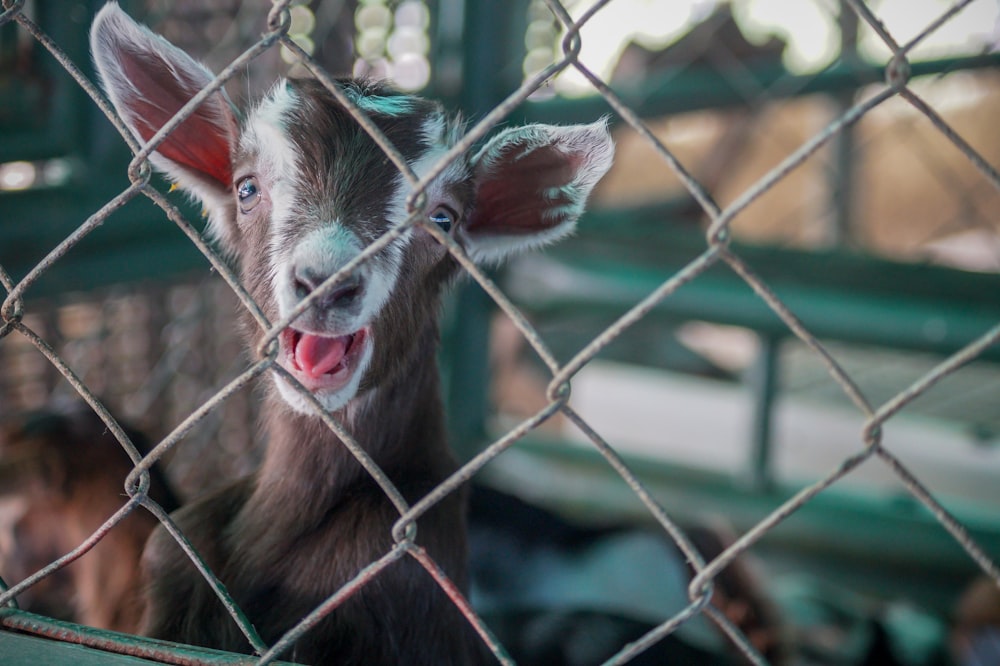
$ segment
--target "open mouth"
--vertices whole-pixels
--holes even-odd
[[[339,336],[325,336],[302,332],[289,327],[282,332],[280,340],[284,359],[284,365],[304,387],[313,392],[322,390],[327,391],[340,389],[348,383],[357,367],[359,359],[368,337],[367,329],[362,329],[350,334]]]

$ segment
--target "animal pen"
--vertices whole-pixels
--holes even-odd
[[[400,516],[394,547],[319,610],[326,612],[398,558],[414,557],[449,587],[404,529],[439,499],[469,481],[488,483],[587,524],[638,523],[677,547],[694,571],[674,609],[646,621],[650,628],[600,658],[613,665],[636,660],[669,636],[690,637],[704,620],[721,653],[767,663],[747,635],[711,603],[720,574],[745,554],[754,557],[787,625],[791,663],[849,663],[871,620],[922,655],[900,663],[927,663],[946,642],[953,606],[969,582],[982,577],[1000,586],[1000,175],[1000,133],[1000,61],[989,40],[998,9],[990,0],[912,3],[919,26],[879,12],[893,3],[828,0],[796,3],[834,46],[819,66],[797,66],[789,53],[795,36],[753,21],[755,2],[701,3],[659,44],[625,48],[613,69],[588,59],[588,43],[602,38],[602,20],[641,5],[628,0],[469,2],[454,0],[166,3],[134,0],[122,7],[210,64],[234,99],[255,93],[277,73],[394,75],[397,84],[462,111],[468,122],[459,150],[468,150],[505,123],[588,123],[608,115],[617,144],[616,164],[597,190],[574,238],[493,272],[469,264],[446,309],[442,356],[452,444],[465,464],[455,476]],[[102,2],[2,1],[0,43],[0,418],[82,398],[136,463],[117,511],[73,550],[21,579],[1,570],[0,653],[46,656],[46,663],[135,663],[135,656],[172,663],[228,663],[247,659],[88,628],[18,609],[17,597],[87,552],[134,510],[169,519],[148,496],[147,470],[159,460],[184,498],[254,469],[259,457],[253,384],[276,363],[271,349],[247,359],[235,341],[234,312],[249,298],[225,261],[201,235],[201,215],[148,169],[146,147],[134,159],[92,81],[86,30]],[[470,601],[448,590],[501,663],[515,663],[473,585]],[[679,526],[721,517],[738,536],[704,559]],[[261,663],[275,662],[318,618],[309,615],[276,645],[264,645],[236,607],[231,614]],[[816,638],[824,614],[861,617],[826,644]],[[147,432],[155,446],[143,457],[114,418]],[[638,602],[626,588],[621,599],[598,598],[623,615]],[[539,597],[556,609],[570,606],[550,590]]]

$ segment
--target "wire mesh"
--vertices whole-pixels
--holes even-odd
[[[51,53],[103,111],[136,155],[128,170],[129,186],[90,217],[18,282],[0,265],[0,281],[6,293],[1,309],[0,337],[7,345],[34,346],[102,420],[136,465],[125,486],[130,496],[120,509],[78,547],[0,595],[0,606],[82,555],[141,504],[158,517],[211,584],[263,665],[276,659],[316,623],[397,559],[411,557],[427,570],[476,629],[501,663],[514,663],[490,629],[428,554],[412,540],[412,527],[422,514],[556,414],[575,424],[615,472],[619,474],[697,572],[689,586],[689,605],[638,640],[622,647],[606,664],[625,663],[699,613],[708,615],[751,663],[766,662],[745,634],[710,604],[717,575],[780,523],[867,461],[879,460],[934,517],[984,573],[1000,585],[1000,567],[906,464],[882,445],[882,428],[915,400],[1000,341],[999,324],[881,404],[873,404],[835,356],[731,244],[731,227],[740,214],[798,169],[815,153],[890,100],[901,100],[929,122],[974,167],[989,186],[1000,191],[1000,176],[992,165],[910,86],[909,52],[970,4],[958,1],[902,46],[862,0],[847,0],[857,19],[876,33],[892,54],[885,64],[885,81],[868,96],[847,108],[724,206],[717,204],[696,176],[605,81],[580,60],[581,30],[596,14],[614,10],[614,0],[595,1],[574,18],[558,0],[544,0],[564,34],[555,62],[533,74],[469,129],[426,175],[418,179],[405,160],[308,52],[288,36],[291,2],[276,0],[266,18],[266,33],[227,66],[145,145],[138,145],[100,93],[26,14],[24,1],[4,0],[0,25],[13,22]],[[570,405],[570,387],[577,374],[656,306],[716,265],[725,265],[741,278],[821,363],[866,422],[858,437],[863,446],[822,478],[801,490],[708,563],[668,513],[609,443]],[[710,219],[701,253],[635,305],[565,362],[559,362],[535,327],[495,281],[467,257],[461,247],[422,216],[423,194],[431,182],[557,74],[574,69],[654,151]],[[316,399],[275,363],[277,335],[349,273],[405,232],[419,225],[440,242],[510,319],[548,369],[546,405],[492,443],[423,499],[411,506],[345,428],[322,409]],[[203,100],[235,77],[256,58],[282,47],[324,84],[376,142],[415,189],[407,204],[411,217],[371,245],[279,322],[268,322],[241,283],[181,212],[150,183],[149,155]],[[302,395],[379,484],[399,511],[391,549],[272,645],[266,645],[222,584],[162,509],[148,495],[148,469],[192,434],[196,426],[238,400],[234,397],[258,377],[277,372]],[[38,278],[129,200],[147,196],[189,237],[267,335],[249,362],[231,355],[231,380],[177,415],[178,424],[143,457],[98,396],[103,387],[97,379],[83,380],[77,362],[66,362],[73,349],[58,350],[44,324],[26,313],[24,298]],[[132,397],[137,415],[157,401],[157,395]],[[177,362],[168,359],[160,373],[176,374]],[[183,336],[183,316],[170,324]]]

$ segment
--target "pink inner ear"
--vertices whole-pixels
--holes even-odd
[[[172,132],[157,148],[157,152],[182,166],[203,174],[229,188],[232,182],[232,173],[230,151],[231,129],[224,124],[228,108],[218,111],[211,107],[226,104],[219,94],[211,96]],[[143,94],[133,96],[128,100],[133,125],[143,139],[147,141],[202,87],[202,83],[188,79],[182,70],[172,70],[159,58],[136,52],[120,60],[126,78]],[[185,81],[177,81],[176,76],[185,77]]]
[[[566,222],[569,216],[566,212],[576,200],[566,188],[572,182],[582,161],[582,155],[564,153],[550,146],[536,148],[520,155],[512,155],[513,150],[499,157],[488,178],[480,183],[477,190],[475,209],[467,227],[468,233],[523,235],[552,229]]]

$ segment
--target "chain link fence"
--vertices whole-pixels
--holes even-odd
[[[824,342],[817,338],[747,257],[733,246],[731,228],[744,211],[797,171],[808,159],[889,100],[903,100],[973,166],[990,188],[1000,189],[1000,173],[911,86],[910,53],[972,2],[958,1],[902,44],[863,0],[846,1],[857,22],[875,32],[892,54],[884,65],[885,79],[784,157],[780,163],[720,207],[697,176],[625,101],[581,60],[581,29],[598,13],[615,11],[615,0],[596,1],[573,17],[558,0],[544,0],[563,37],[556,61],[535,72],[490,111],[469,125],[467,132],[428,174],[417,180],[404,160],[310,54],[289,37],[290,2],[276,1],[266,17],[266,33],[238,56],[147,145],[138,145],[100,93],[52,39],[29,18],[24,0],[4,0],[0,26],[11,23],[47,49],[109,118],[136,156],[128,168],[129,186],[81,224],[18,282],[0,265],[0,282],[6,292],[0,312],[0,340],[8,349],[37,350],[60,377],[93,409],[135,463],[126,486],[129,496],[117,512],[79,546],[0,594],[0,605],[9,605],[16,596],[85,554],[132,511],[148,511],[156,516],[200,568],[263,663],[273,662],[339,604],[400,558],[414,558],[431,574],[477,630],[501,663],[514,662],[459,590],[409,534],[409,527],[440,500],[474,478],[484,467],[555,417],[573,424],[627,485],[696,571],[688,587],[690,604],[638,640],[623,646],[607,663],[624,664],[698,615],[708,616],[751,663],[767,663],[744,633],[710,602],[719,574],[778,525],[868,461],[876,461],[894,475],[987,576],[1000,585],[1000,567],[904,461],[881,443],[884,426],[937,384],[980,356],[1000,340],[1000,323],[885,401],[875,405]],[[153,185],[147,159],[157,143],[212,93],[240,74],[247,64],[280,48],[289,53],[330,90],[414,186],[410,219],[368,247],[346,270],[370,258],[407,230],[421,225],[439,240],[517,329],[546,367],[546,394],[536,411],[475,455],[456,474],[417,503],[410,506],[349,434],[329,414],[320,414],[400,508],[393,547],[273,645],[265,645],[218,580],[159,505],[149,497],[149,469],[179,447],[192,446],[192,437],[199,425],[227,409],[235,409],[244,424],[253,419],[251,406],[236,407],[256,379],[279,370],[273,343],[292,319],[267,323],[237,277],[171,200]],[[742,535],[713,560],[706,562],[667,510],[627,464],[619,452],[574,407],[569,395],[572,381],[595,357],[682,288],[721,265],[744,281],[821,364],[864,419],[859,451],[843,458],[833,471],[806,487]],[[680,270],[665,280],[563,363],[514,301],[449,238],[425,222],[419,194],[456,158],[470,150],[551,79],[565,70],[573,70],[586,80],[616,115],[650,147],[709,220],[700,251]],[[108,221],[127,201],[147,197],[188,237],[226,284],[240,305],[254,313],[267,337],[249,362],[233,352],[225,356],[235,370],[224,384],[171,411],[166,421],[175,424],[146,455],[141,454],[98,396],[106,387],[96,380],[85,380],[73,350],[59,344],[53,326],[30,312],[24,301],[32,286],[90,233]],[[174,328],[167,338],[164,365],[152,374],[175,375],[179,366],[170,362],[170,346],[185,344],[184,308],[197,306],[181,292],[166,293],[171,321],[150,320],[145,326]],[[63,638],[120,651],[113,640],[62,629]],[[133,395],[129,414],[140,415],[163,399],[163,395]],[[131,646],[129,652],[153,656],[159,649]],[[9,615],[7,628],[31,631]],[[207,354],[202,367],[216,363],[216,355]],[[142,322],[133,309],[125,319]]]

